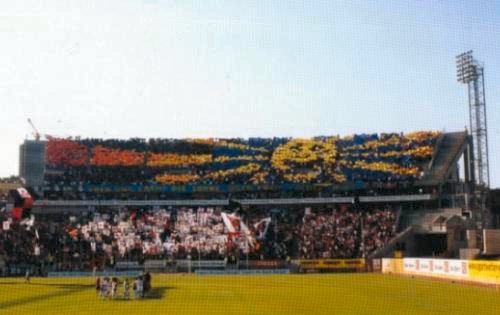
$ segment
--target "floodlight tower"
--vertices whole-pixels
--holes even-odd
[[[488,149],[487,126],[487,119],[485,97],[484,74],[484,68],[473,56],[472,49],[461,54],[456,57],[457,71],[457,78],[458,82],[467,85],[468,92],[469,108],[470,129],[472,137],[473,169],[473,174],[475,182],[475,191],[476,204],[481,211],[483,216],[483,225],[488,225],[487,220],[488,215],[486,207],[486,198],[490,183]]]

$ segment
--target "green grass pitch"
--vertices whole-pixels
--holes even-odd
[[[153,275],[153,290],[150,297],[142,300],[101,300],[96,294],[93,278],[33,278],[30,283],[25,283],[23,278],[0,278],[0,314],[95,314],[139,315],[144,314],[264,314],[399,314],[444,314],[448,315],[463,314],[500,314],[500,292],[496,289],[378,274],[319,274],[297,275],[202,276],[173,274],[174,275]],[[121,285],[117,294],[122,295]]]

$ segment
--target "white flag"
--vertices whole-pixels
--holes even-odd
[[[35,219],[34,215],[31,215],[30,218],[27,218],[21,221],[20,224],[26,226],[26,230],[28,230],[34,225]]]
[[[226,227],[229,233],[235,233],[240,232],[241,227],[240,224],[240,219],[237,215],[233,214],[229,214],[222,212],[221,214],[224,224]]]
[[[272,218],[268,217],[261,220],[254,224],[254,227],[258,234],[258,237],[256,237],[260,240],[264,239],[267,233],[271,219]]]

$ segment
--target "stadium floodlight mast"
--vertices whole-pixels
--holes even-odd
[[[471,50],[456,56],[457,74],[457,82],[467,85],[468,91],[470,129],[472,137],[473,165],[473,171],[477,203],[483,214],[483,224],[487,224],[486,199],[486,194],[489,188],[490,184],[487,129],[487,121],[485,95],[484,76],[484,68],[473,56],[473,51]]]

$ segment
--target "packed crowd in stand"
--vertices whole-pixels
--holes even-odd
[[[115,257],[133,260],[153,258],[185,259],[189,257],[193,259],[223,259],[229,255],[250,254],[255,255],[256,251],[262,249],[261,243],[265,241],[266,224],[270,219],[254,217],[248,221],[250,228],[245,232],[241,230],[231,233],[229,224],[235,226],[233,222],[223,223],[223,216],[241,221],[241,217],[223,212],[216,208],[181,208],[168,211],[164,209],[148,211],[121,211],[113,215],[105,214],[96,214],[87,222],[70,222],[67,228],[69,234],[75,242],[82,240],[90,244],[83,248],[90,248],[98,256],[102,254],[108,258]],[[236,229],[240,229],[245,223],[239,222]]]
[[[388,182],[411,181],[422,177],[425,164],[430,161],[440,133],[423,131],[405,134],[388,133],[382,134],[355,135],[351,137],[321,137],[306,139],[274,138],[226,139],[149,139],[112,140],[92,139],[64,139],[52,138],[47,142],[46,153],[47,170],[45,180],[47,187],[63,186],[76,187],[76,191],[81,191],[83,185],[89,184],[106,185],[145,185],[204,184],[208,185],[227,184],[337,184],[348,182],[363,182],[384,181]]]
[[[196,210],[192,209],[178,211],[174,234],[171,239],[170,248],[166,248],[167,252],[171,252],[173,256],[180,258],[186,258],[189,256],[193,259],[197,259],[200,254],[203,258],[212,259],[220,259],[225,256],[227,249],[226,244],[228,240],[224,231],[225,229],[220,210],[211,208],[205,209],[201,208]]]
[[[16,221],[3,214],[0,232],[0,256],[5,257],[7,265],[34,264],[46,270],[89,270],[113,266],[118,260],[141,261],[148,259],[166,259],[170,260],[185,259],[220,260],[229,259],[230,263],[247,257],[251,259],[332,258],[348,258],[365,257],[382,247],[395,236],[396,213],[388,209],[354,210],[343,206],[335,208],[309,208],[293,211],[289,209],[275,210],[256,209],[241,213],[231,213],[219,208],[184,208],[141,210],[128,210],[92,212],[80,216],[66,215],[50,215]]]
[[[3,215],[2,218],[2,225],[0,233],[0,256],[2,254],[7,263],[15,264],[28,263],[32,263],[36,262],[35,249],[37,245],[36,235],[33,230],[21,225],[20,223],[7,219],[7,216]]]
[[[300,257],[309,259],[326,258],[340,258],[367,257],[369,254],[382,247],[395,236],[395,228],[396,216],[394,212],[389,210],[379,210],[371,212],[352,212],[345,209],[335,210],[329,213],[317,213],[319,214],[308,213],[304,215],[303,222],[299,229],[300,246]]]
[[[395,235],[396,214],[392,211],[386,209],[384,210],[378,211],[366,214],[363,219],[363,241],[362,256],[365,257],[369,254],[381,248],[391,240]]]
[[[352,212],[334,210],[330,213],[320,214],[313,214],[309,213],[304,216],[303,223],[300,227],[299,233],[300,239],[300,256],[309,259],[341,257],[354,257],[359,253],[361,240],[359,236],[360,232],[361,219],[361,214]]]
[[[119,257],[132,256],[154,256],[164,251],[163,247],[168,243],[167,237],[171,234],[172,224],[170,214],[163,210],[149,212],[125,211],[121,211],[115,214],[95,214],[93,218],[87,222],[74,222],[68,227],[69,233],[75,239],[82,239],[88,243],[92,251],[96,252],[98,247],[106,256],[110,257],[114,255]]]
[[[347,137],[332,136],[303,139],[279,138],[219,139],[136,139],[122,140],[49,138],[46,144],[44,186],[34,187],[34,199],[88,200],[219,199],[303,198],[308,197],[352,196],[352,189],[367,195],[394,192],[424,193],[413,181],[423,178],[441,133],[428,130],[410,133],[364,134]],[[112,266],[119,260],[142,261],[149,259],[197,259],[237,261],[243,259],[343,258],[366,257],[381,248],[395,236],[396,214],[388,209],[352,209],[348,206],[307,208],[298,210],[296,206],[291,209],[261,209],[257,207],[235,213],[221,208],[178,208],[138,210],[122,209],[90,209],[82,214],[46,214],[20,221],[12,220],[5,210],[0,215],[0,259],[10,265],[37,264],[46,270],[90,270]],[[345,190],[334,188],[339,186],[352,187]]]

